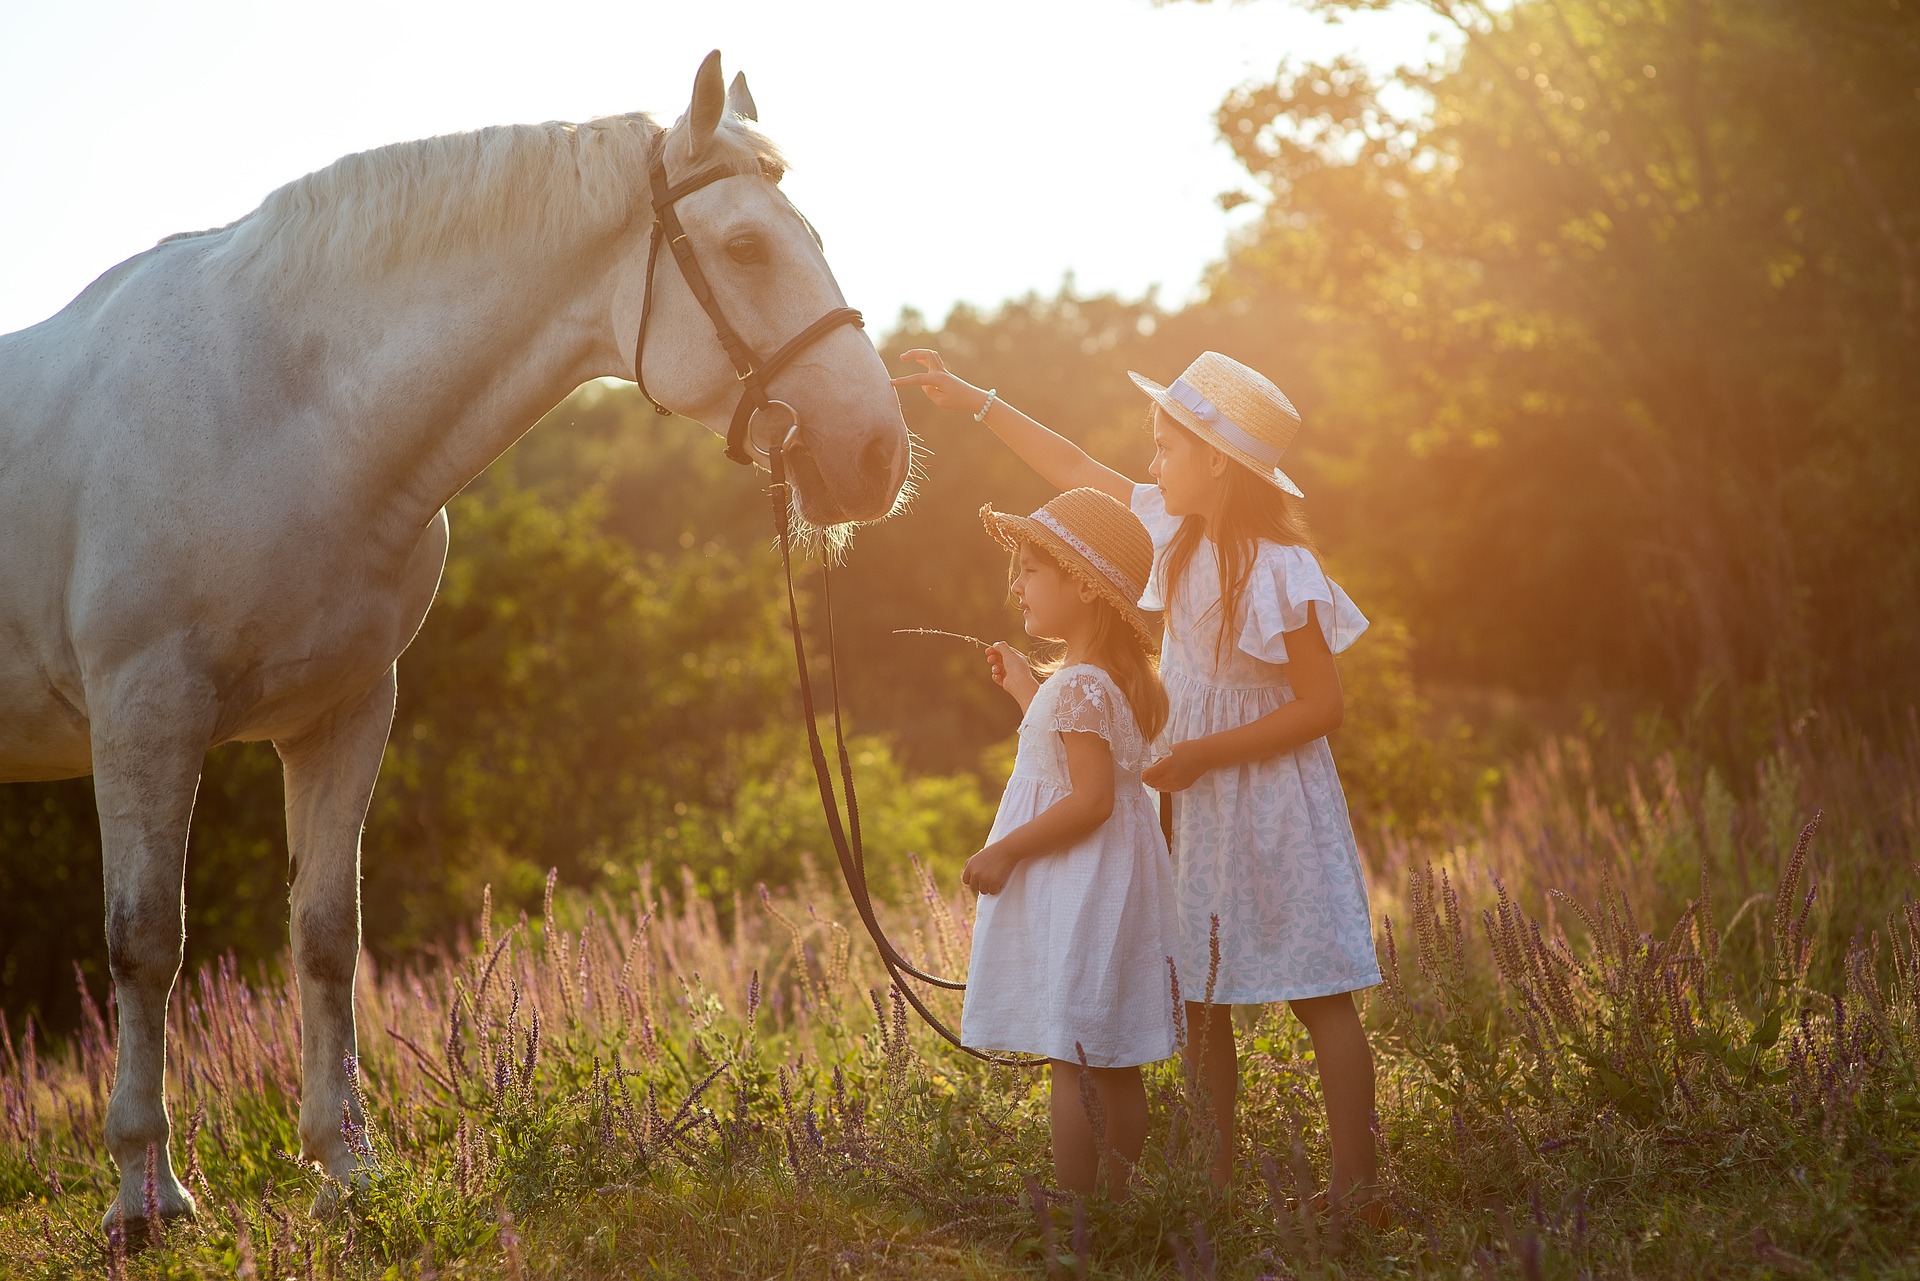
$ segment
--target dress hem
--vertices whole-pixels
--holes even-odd
[[[1212,1005],[1250,1005],[1306,999],[1363,991],[1382,985],[1383,979],[1376,970],[1371,978],[1344,979],[1325,984],[1286,988],[1271,994],[1250,994],[1239,991],[1215,991]],[[1205,1002],[1195,1000],[1190,1003],[1200,1004]]]
[[[964,1048],[995,1053],[1013,1053],[1033,1055],[1072,1064],[1078,1062],[1076,1054],[1055,1054],[1043,1049],[1035,1049],[1028,1045],[993,1044],[968,1040],[963,1035],[962,1044]],[[1148,1066],[1174,1058],[1179,1052],[1178,1045],[1170,1045],[1166,1052],[1156,1057],[1140,1059],[1128,1062],[1102,1061],[1106,1056],[1087,1053],[1088,1067],[1104,1069]]]

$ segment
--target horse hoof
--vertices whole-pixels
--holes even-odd
[[[110,1243],[118,1236],[123,1248],[130,1253],[142,1250],[153,1244],[162,1233],[155,1232],[145,1213],[137,1216],[125,1215],[117,1203],[102,1216],[101,1231]],[[162,1231],[176,1223],[193,1220],[197,1215],[197,1207],[191,1195],[181,1188],[176,1196],[162,1196],[160,1200],[160,1222]]]
[[[320,1221],[330,1221],[338,1216],[352,1193],[365,1191],[370,1185],[370,1179],[365,1168],[356,1166],[342,1177],[328,1176],[320,1187],[309,1209],[310,1218]]]
[[[330,1222],[338,1216],[342,1205],[344,1188],[340,1183],[329,1180],[321,1186],[309,1208],[309,1217],[313,1220],[321,1222]]]

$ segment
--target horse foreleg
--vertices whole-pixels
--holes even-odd
[[[173,1174],[168,1148],[170,1125],[165,1099],[167,1008],[183,956],[185,855],[191,816],[212,717],[212,703],[171,670],[144,684],[130,677],[98,698],[92,729],[94,785],[101,830],[109,964],[118,1005],[118,1037],[114,1084],[107,1113],[105,1141],[120,1171],[120,1190],[102,1225],[111,1232],[119,1216],[131,1238],[143,1235],[150,1202],[163,1220],[193,1214],[195,1202]],[[149,1153],[154,1159],[151,1187],[147,1181]]]
[[[333,1179],[344,1183],[353,1177],[357,1159],[343,1131],[343,1120],[358,1129],[365,1121],[349,1087],[346,1060],[358,1054],[352,997],[360,945],[359,872],[360,836],[393,717],[396,679],[391,668],[357,701],[346,705],[296,739],[275,742],[283,761],[292,870],[290,904],[292,951],[301,1000],[303,1085],[299,1127],[304,1158],[319,1163]],[[324,1192],[314,1208],[321,1213],[332,1204],[332,1196]]]

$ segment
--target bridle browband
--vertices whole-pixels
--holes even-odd
[[[765,384],[802,350],[843,323],[865,328],[861,312],[848,307],[834,308],[806,327],[765,360],[756,360],[753,350],[729,324],[699,264],[674,206],[678,200],[724,178],[744,175],[729,169],[708,169],[677,184],[668,184],[663,158],[656,157],[648,173],[654,213],[634,360],[635,382],[659,415],[671,414],[645,387],[643,362],[658,250],[663,239],[669,244],[689,288],[709,318],[743,388],[728,430],[726,456],[743,465],[764,462],[772,476],[771,495],[784,573],[803,714],[813,767],[830,836],[855,908],[874,943],[893,986],[935,1032],[964,1053],[993,1064],[1037,1067],[1048,1059],[968,1048],[905,981],[909,977],[946,990],[963,991],[966,984],[931,974],[909,962],[888,939],[873,908],[867,878],[857,798],[841,720],[828,568],[822,563],[823,602],[827,625],[831,702],[840,776],[848,812],[843,823],[820,733],[793,581],[786,453],[799,439],[799,423],[791,404],[770,398]],[[785,417],[774,422],[761,446],[754,440],[753,421],[763,413]]]
[[[735,462],[752,466],[756,450],[765,459],[772,447],[755,446],[750,428],[754,419],[762,413],[785,415],[785,424],[774,423],[766,437],[774,446],[786,442],[799,423],[791,404],[770,398],[766,383],[804,349],[842,324],[865,328],[862,313],[850,307],[836,307],[811,323],[764,360],[757,358],[751,346],[731,327],[706,277],[678,215],[677,201],[725,178],[752,175],[725,168],[707,169],[677,184],[668,183],[663,153],[650,165],[649,182],[654,217],[649,244],[641,316],[635,342],[635,382],[659,415],[672,413],[647,388],[644,377],[644,351],[652,304],[655,271],[663,239],[670,247],[688,287],[708,317],[743,389],[728,429],[726,453]]]

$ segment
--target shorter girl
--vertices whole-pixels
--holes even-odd
[[[966,863],[962,881],[979,893],[961,1037],[968,1047],[1044,1055],[1051,1060],[1051,1128],[1056,1181],[1066,1190],[1091,1193],[1104,1154],[1111,1196],[1122,1200],[1145,1139],[1147,1106],[1139,1065],[1172,1057],[1178,1048],[1169,974],[1177,939],[1170,858],[1141,775],[1152,759],[1151,743],[1167,719],[1168,702],[1154,669],[1155,627],[1137,606],[1154,560],[1151,539],[1128,507],[1091,488],[1061,494],[1027,518],[981,509],[988,533],[1014,551],[1012,586],[1030,636],[1064,642],[1064,654],[1043,685],[1004,641],[988,649],[992,676],[1023,708],[1016,759],[987,844]],[[1083,1062],[1098,1100],[1107,1149],[1102,1155],[1080,1083]]]

